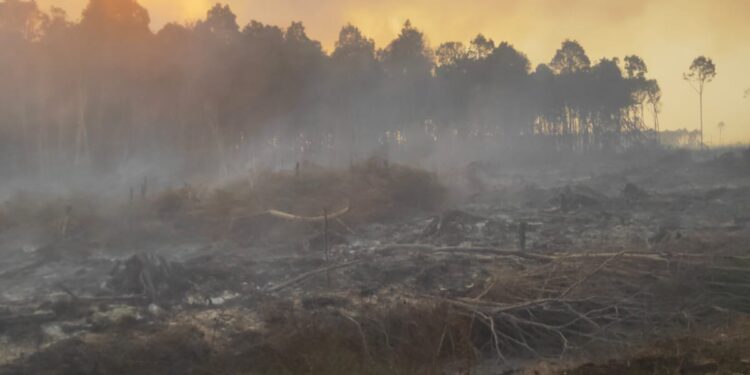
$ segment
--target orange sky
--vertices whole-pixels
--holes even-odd
[[[705,103],[706,143],[718,144],[717,122],[724,121],[727,125],[724,134],[724,141],[750,143],[750,98],[743,99],[744,90],[750,87],[750,0],[435,0],[225,0],[237,14],[242,25],[252,19],[273,24],[286,25],[293,20],[303,20],[311,37],[320,40],[329,50],[341,26],[349,21],[358,26],[381,46],[393,39],[406,18],[411,19],[413,24],[427,33],[433,47],[446,40],[466,41],[480,32],[498,41],[508,41],[529,56],[533,64],[548,62],[563,39],[576,39],[582,43],[592,59],[637,54],[644,58],[650,69],[650,76],[659,80],[664,92],[663,103],[662,128],[698,128],[697,96],[680,77],[695,56],[703,54],[713,58],[719,75],[707,89]],[[140,0],[151,13],[152,28],[157,29],[167,21],[198,19],[216,0]],[[73,18],[77,18],[86,0],[36,0],[44,8],[55,5],[65,8]]]

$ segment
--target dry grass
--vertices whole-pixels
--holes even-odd
[[[48,240],[76,237],[84,237],[101,229],[103,215],[97,197],[80,193],[70,195],[63,197],[53,197],[43,194],[28,192],[20,192],[0,205],[0,230],[7,230],[22,227],[30,228],[37,232],[40,236]]]
[[[272,209],[288,212],[304,216],[318,216],[325,210],[333,211],[350,204],[353,213],[348,217],[354,221],[382,219],[404,213],[409,210],[432,210],[438,208],[445,196],[445,190],[434,175],[418,169],[399,165],[388,164],[375,158],[364,163],[355,165],[348,170],[333,170],[312,166],[302,169],[298,175],[294,172],[263,172],[252,180],[239,180],[210,191],[202,191],[188,187],[164,192],[156,197],[151,205],[160,215],[172,215],[197,210],[207,215],[228,216],[250,215]]]
[[[464,369],[464,373],[476,363],[477,354],[472,344],[471,321],[453,314],[446,306],[423,308],[403,307],[386,311],[373,306],[366,317],[355,316],[336,309],[319,310],[315,312],[289,309],[269,310],[268,326],[263,334],[256,331],[235,332],[228,337],[230,345],[212,346],[212,338],[189,326],[128,327],[117,332],[108,332],[82,339],[69,339],[17,363],[0,369],[0,373],[71,374],[163,374],[167,373],[218,374],[319,374],[323,375],[350,374],[436,374],[447,368]]]
[[[438,210],[446,197],[446,191],[434,175],[421,170],[373,159],[344,170],[332,170],[310,165],[303,167],[298,176],[294,171],[262,173],[252,179],[242,179],[211,189],[187,185],[159,192],[145,199],[140,196],[126,198],[118,205],[102,201],[93,194],[74,194],[63,198],[25,192],[20,193],[0,205],[0,230],[5,231],[17,227],[32,228],[39,233],[43,244],[71,238],[108,244],[112,247],[141,246],[145,240],[172,237],[246,241],[298,238],[306,238],[320,230],[319,226],[274,218],[267,214],[269,210],[277,210],[301,216],[322,216],[325,209],[330,213],[350,208],[342,218],[348,227],[379,221],[391,220],[422,211]]]
[[[146,214],[164,221],[176,222],[192,231],[209,231],[212,236],[246,236],[253,233],[268,234],[274,233],[278,226],[283,226],[287,234],[305,232],[305,225],[279,221],[264,214],[271,210],[307,217],[322,216],[325,210],[329,213],[349,209],[341,219],[351,226],[381,221],[392,220],[417,212],[434,211],[440,208],[446,197],[446,190],[434,175],[421,170],[399,165],[388,164],[380,160],[373,159],[345,170],[333,170],[312,166],[303,167],[298,175],[294,171],[262,173],[252,180],[242,179],[211,190],[194,188],[189,186],[160,193],[146,204]]]

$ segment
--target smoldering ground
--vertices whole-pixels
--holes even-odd
[[[26,0],[0,2],[0,31],[4,85],[0,87],[2,204],[0,215],[0,373],[492,373],[618,371],[629,373],[747,372],[747,256],[750,155],[745,149],[704,149],[694,132],[658,132],[661,91],[639,56],[591,61],[580,42],[565,40],[548,63],[532,68],[527,56],[508,43],[498,43],[481,35],[466,43],[446,43],[433,49],[417,26],[407,22],[393,41],[380,49],[355,26],[346,25],[330,55],[296,23],[284,28],[252,22],[241,29],[229,7],[218,5],[193,25],[170,24],[154,34],[147,11],[132,0],[92,1],[78,22],[70,22],[61,11],[43,12]]]

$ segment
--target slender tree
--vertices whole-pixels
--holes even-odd
[[[375,91],[380,77],[374,41],[366,36],[355,26],[348,24],[342,28],[331,56],[331,67],[327,85],[331,91],[327,105],[333,122],[337,124],[336,129],[331,129],[332,133],[342,134],[348,131],[351,137],[337,137],[339,148],[348,149],[351,161],[357,158],[357,146],[362,136],[373,128],[368,122],[372,117],[372,98],[365,98],[362,93]]]
[[[703,97],[705,86],[706,84],[711,82],[716,76],[716,68],[712,60],[704,56],[698,56],[692,63],[688,72],[683,74],[683,78],[689,83],[699,96],[700,106],[700,128],[701,138],[700,142],[702,148],[704,145],[703,116]]]
[[[647,87],[648,103],[651,105],[654,118],[654,129],[657,142],[661,141],[660,140],[660,131],[659,114],[661,110],[661,100],[662,94],[661,89],[657,81],[652,79],[647,81],[648,86]]]
[[[726,125],[724,121],[722,121],[718,123],[717,127],[719,131],[719,145],[721,145],[723,144],[722,140],[723,130],[725,129]]]

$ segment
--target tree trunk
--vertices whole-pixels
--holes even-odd
[[[705,147],[704,138],[703,115],[703,90],[701,86],[701,89],[699,93],[700,107],[700,148],[702,149]]]

